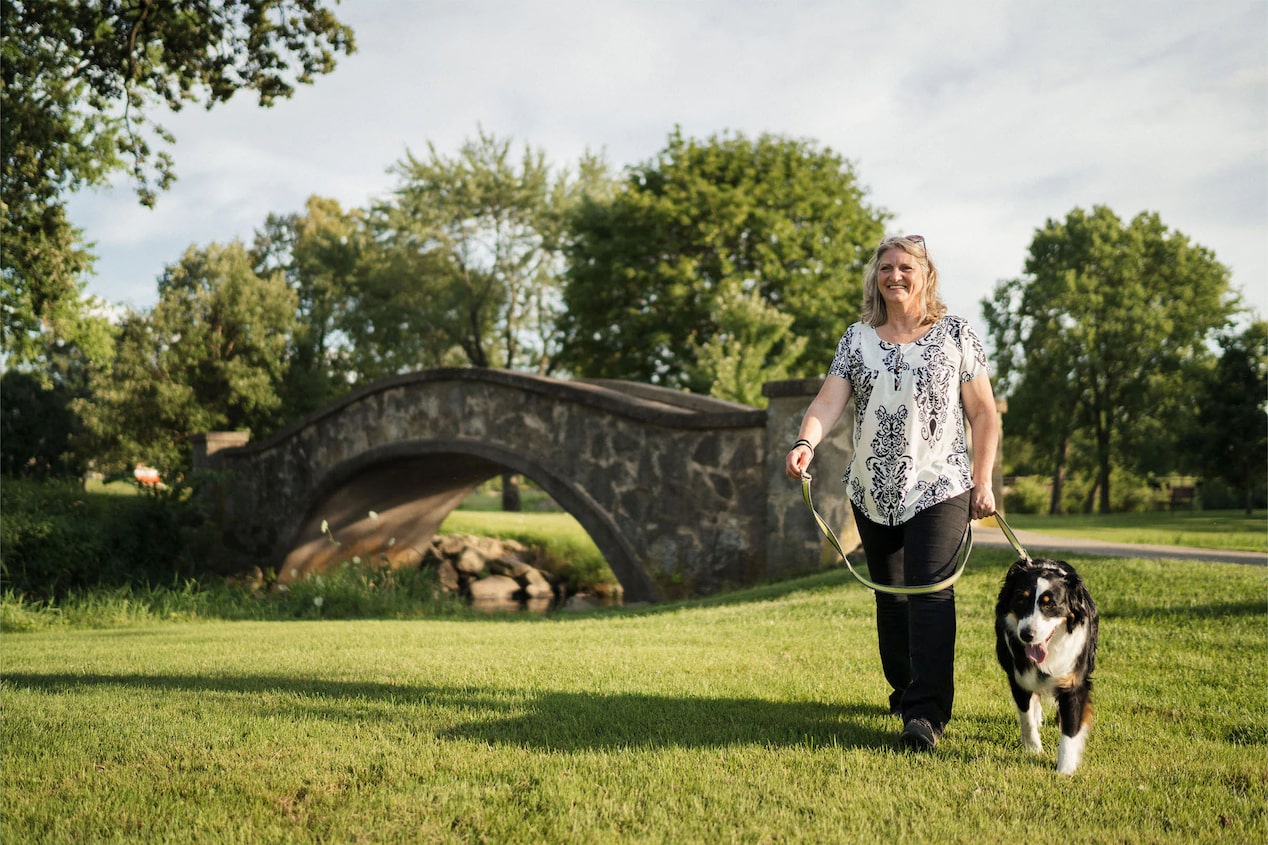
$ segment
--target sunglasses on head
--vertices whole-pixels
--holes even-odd
[[[921,235],[905,235],[904,238],[909,241],[923,245],[925,244],[925,238]]]

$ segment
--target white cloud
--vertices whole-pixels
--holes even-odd
[[[941,265],[949,305],[973,318],[996,280],[1020,274],[1033,230],[1077,207],[1106,204],[1127,220],[1144,209],[1215,252],[1261,314],[1268,314],[1265,250],[1268,231],[1268,8],[1259,0],[1026,3],[986,0],[969,5],[920,0],[887,4],[858,0],[651,2],[383,2],[341,3],[335,12],[356,30],[360,52],[289,101],[263,111],[245,97],[210,112],[190,108],[166,122],[179,138],[175,153],[180,181],[153,212],[138,208],[128,188],[76,199],[71,214],[102,255],[93,293],[142,305],[154,299],[154,278],[190,244],[249,237],[269,212],[295,212],[310,193],[331,196],[352,207],[391,190],[387,168],[409,149],[422,154],[429,140],[447,154],[482,128],[543,149],[556,166],[569,166],[585,149],[604,150],[615,165],[637,164],[655,155],[676,123],[691,137],[729,130],[811,138],[852,160],[872,202],[895,213],[894,229],[925,233]]]

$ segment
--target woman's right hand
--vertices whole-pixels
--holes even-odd
[[[799,480],[805,473],[813,457],[814,453],[811,448],[803,444],[794,447],[788,454],[786,458],[786,474],[790,479]]]

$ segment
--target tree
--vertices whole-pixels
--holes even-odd
[[[512,156],[511,142],[480,130],[477,139],[465,142],[456,157],[444,157],[430,144],[425,159],[409,153],[390,170],[401,179],[391,201],[376,209],[376,242],[387,247],[376,277],[370,278],[366,293],[370,297],[387,286],[391,295],[377,295],[395,306],[397,298],[419,296],[383,320],[390,323],[408,319],[415,305],[423,310],[408,328],[416,334],[424,327],[432,336],[431,355],[450,356],[457,349],[470,365],[547,372],[554,367],[555,326],[559,311],[558,278],[563,267],[561,250],[566,214],[579,191],[603,182],[607,168],[598,157],[584,156],[576,178],[565,172],[553,174],[542,151],[525,147],[517,162]]]
[[[881,236],[888,215],[867,205],[851,165],[835,153],[807,142],[767,135],[751,140],[742,135],[713,136],[702,142],[687,139],[676,129],[657,157],[629,171],[620,189],[607,196],[584,199],[573,220],[562,322],[564,365],[583,376],[638,379],[708,394],[718,375],[715,359],[699,356],[718,342],[723,299],[752,293],[777,312],[793,317],[788,331],[768,346],[765,364],[773,373],[784,365],[795,375],[822,371],[824,343],[832,344],[859,311],[864,264]],[[795,337],[819,338],[818,345],[785,355]]]
[[[69,407],[75,396],[69,387],[43,384],[38,374],[9,368],[0,379],[0,470],[5,476],[38,478],[81,476],[85,468],[74,451],[73,440],[79,431],[79,421]]]
[[[702,379],[710,382],[709,396],[754,406],[763,405],[762,386],[764,382],[786,378],[806,346],[807,338],[799,336],[787,341],[787,334],[794,321],[793,315],[780,313],[755,290],[743,292],[734,279],[728,279],[720,293],[717,320],[718,332],[697,350],[696,358]]]
[[[313,196],[308,199],[303,214],[269,215],[262,229],[257,231],[251,255],[258,275],[267,276],[280,269],[297,298],[298,311],[284,382],[280,388],[281,403],[278,410],[278,424],[285,425],[325,406],[347,390],[354,379],[349,346],[343,326],[351,309],[349,303],[357,288],[367,250],[371,249],[363,211],[344,211],[336,200]]]
[[[1045,311],[1037,314],[1024,279],[1000,281],[995,290],[993,300],[983,301],[983,310],[996,347],[997,391],[1008,398],[1008,429],[1010,436],[1026,438],[1050,467],[1051,487],[1049,514],[1062,513],[1065,484],[1071,458],[1071,445],[1081,422],[1079,415],[1087,403],[1083,402],[1083,383],[1067,377],[1078,367],[1079,353],[1078,345],[1062,343],[1064,325],[1059,312]],[[1025,355],[1029,349],[1043,350],[1043,354]],[[1062,409],[1060,413],[1051,413],[1054,407]]]
[[[1231,334],[1223,338],[1221,355],[1211,379],[1201,384],[1197,404],[1197,428],[1186,444],[1204,478],[1222,479],[1242,494],[1246,513],[1251,514],[1255,494],[1264,487],[1268,453],[1268,322],[1257,320],[1239,334]]]
[[[1165,227],[1156,214],[1141,213],[1126,225],[1109,209],[1098,205],[1089,213],[1076,208],[1061,222],[1050,220],[1034,235],[1025,267],[1028,279],[1001,282],[984,308],[996,349],[1002,389],[1009,399],[1009,425],[1020,423],[1046,449],[1052,463],[1054,488],[1059,489],[1070,443],[1075,432],[1086,432],[1094,445],[1099,511],[1110,511],[1110,473],[1115,464],[1131,469],[1145,468],[1156,456],[1170,456],[1183,425],[1156,425],[1152,417],[1159,408],[1179,410],[1175,397],[1184,395],[1184,369],[1208,354],[1208,344],[1236,311],[1236,300],[1229,287],[1228,270],[1206,249]]]
[[[175,141],[152,116],[161,107],[175,112],[191,101],[210,108],[244,89],[255,91],[262,107],[292,96],[296,87],[334,69],[336,55],[354,52],[353,35],[319,0],[210,0],[198,3],[145,0],[0,0],[3,31],[0,97],[0,196],[3,200],[0,234],[5,244],[0,269],[4,296],[3,351],[18,360],[29,360],[42,348],[37,336],[44,330],[58,332],[77,302],[92,258],[65,214],[64,198],[82,187],[106,185],[119,170],[131,173],[141,202],[150,207],[175,178],[172,156],[163,146]]]
[[[98,299],[90,298],[76,304],[64,329],[64,337],[49,338],[40,356],[44,364],[43,368],[8,367],[0,380],[0,470],[7,476],[43,478],[52,477],[81,478],[88,467],[89,455],[85,453],[82,423],[73,410],[74,402],[89,397],[91,375],[108,361],[113,350],[115,330],[109,321],[105,304]]]
[[[371,236],[366,242],[355,271],[334,315],[334,328],[347,342],[347,368],[351,382],[364,382],[407,371],[443,365],[461,366],[468,363],[455,341],[456,325],[459,319],[447,281],[452,275],[444,252],[417,248],[409,234],[377,232],[371,227]]]
[[[92,399],[75,405],[97,443],[103,470],[121,470],[142,459],[171,477],[188,468],[191,434],[221,429],[266,431],[281,401],[278,390],[283,381],[298,302],[279,271],[266,278],[256,274],[244,245],[236,241],[227,246],[191,247],[179,263],[168,268],[159,281],[159,303],[148,313],[130,315],[121,325],[117,352],[111,368],[94,377]]]

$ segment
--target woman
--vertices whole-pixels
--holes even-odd
[[[969,520],[990,516],[995,510],[992,477],[999,425],[983,347],[965,319],[949,315],[938,295],[938,277],[922,236],[887,237],[877,247],[867,267],[861,321],[850,326],[841,339],[824,384],[804,415],[797,441],[785,460],[788,477],[800,478],[812,461],[815,447],[838,420],[852,397],[855,402],[854,457],[844,477],[872,580],[885,585],[929,585],[950,575]],[[902,743],[916,750],[933,750],[951,717],[954,692],[953,668],[956,625],[953,587],[931,594],[904,596],[876,593],[878,639],[883,672],[892,689],[889,710],[903,719]],[[966,448],[965,416],[972,431],[972,464]]]

